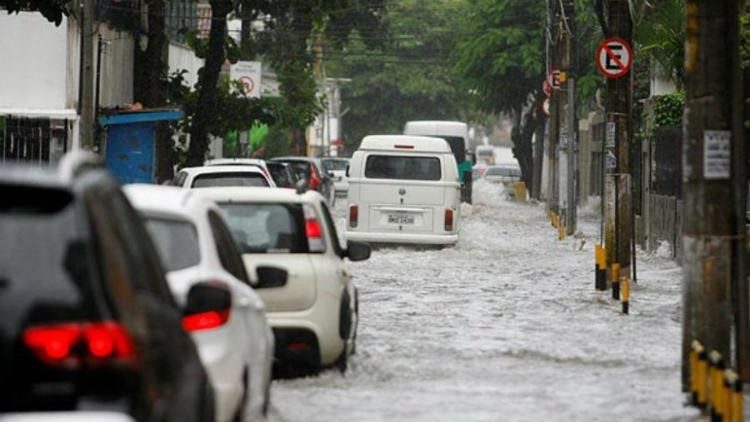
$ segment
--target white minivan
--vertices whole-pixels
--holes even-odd
[[[455,158],[447,142],[439,138],[403,135],[374,135],[365,137],[351,159],[348,173],[349,183],[346,240],[380,243],[429,244],[442,245],[455,244],[458,239],[458,226],[460,207],[460,186]]]

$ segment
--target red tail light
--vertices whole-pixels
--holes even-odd
[[[356,205],[350,205],[349,210],[349,225],[352,229],[353,228],[357,227],[358,223],[358,206]]]
[[[187,332],[191,332],[216,328],[225,324],[229,320],[230,309],[218,311],[208,311],[184,316],[182,320],[183,329]]]
[[[321,183],[321,181],[317,174],[315,169],[313,165],[311,163],[310,166],[310,183],[309,188],[313,190],[319,190]]]
[[[322,228],[315,209],[304,203],[303,208],[305,220],[305,227],[306,235],[310,252],[325,252],[325,242],[323,236]]]
[[[112,359],[127,363],[133,363],[136,357],[136,352],[132,339],[124,327],[118,323],[109,321],[93,323],[62,323],[30,327],[25,330],[23,336],[24,344],[42,361],[48,364],[62,364],[73,367],[78,366],[83,358],[106,359]],[[83,343],[83,347],[77,347]]]
[[[451,209],[445,209],[444,221],[445,231],[453,231],[454,221],[454,211]]]

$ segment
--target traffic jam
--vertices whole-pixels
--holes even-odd
[[[119,183],[94,154],[80,151],[67,154],[55,168],[8,164],[0,167],[0,235],[5,249],[0,256],[0,410],[0,420],[227,421],[274,419],[272,397],[275,381],[302,379],[330,372],[344,374],[357,353],[361,298],[350,263],[367,260],[381,248],[447,248],[458,242],[461,219],[461,197],[472,185],[459,177],[459,159],[465,162],[467,124],[441,122],[410,122],[404,134],[366,136],[351,158],[287,156],[266,160],[245,158],[207,160],[203,166],[179,169],[168,185]]]

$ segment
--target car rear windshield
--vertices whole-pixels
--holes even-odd
[[[286,161],[291,166],[292,170],[298,179],[303,179],[310,180],[311,172],[311,166],[309,162],[303,161]]]
[[[291,168],[287,168],[287,165],[280,163],[268,163],[268,168],[274,181],[278,187],[291,187],[294,185],[294,181],[292,179]]]
[[[157,248],[163,265],[167,271],[174,271],[196,266],[200,263],[200,253],[198,237],[196,229],[192,223],[181,220],[153,217],[146,217],[146,226]]]
[[[346,160],[327,159],[322,161],[323,168],[327,171],[345,171],[350,162]]]
[[[81,220],[76,217],[75,202],[71,194],[61,189],[0,185],[0,240],[3,250],[0,254],[0,285],[5,294],[0,294],[0,306],[8,323],[13,324],[14,318],[24,318],[26,323],[91,318],[96,311],[93,291],[91,265],[91,248],[86,237]]]
[[[365,178],[386,179],[437,181],[441,179],[441,164],[439,158],[435,157],[403,156],[377,155],[370,155],[367,159],[365,169]]]
[[[493,176],[498,176],[519,177],[521,171],[515,168],[497,167],[489,167],[485,173],[486,175]]]
[[[307,253],[309,249],[305,235],[303,210],[301,204],[251,203],[219,203],[229,227],[242,252],[247,253]]]
[[[194,188],[227,186],[238,187],[265,187],[269,186],[264,176],[260,173],[248,172],[223,172],[221,173],[213,173],[197,175],[193,181],[192,186]]]

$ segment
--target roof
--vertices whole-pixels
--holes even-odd
[[[372,135],[364,137],[360,145],[359,150],[374,151],[412,152],[451,153],[451,149],[446,141],[440,138],[406,135]]]
[[[427,120],[423,121],[410,121],[406,123],[404,130],[404,134],[415,135],[437,135],[458,136],[467,138],[468,134],[468,126],[466,123],[457,121],[438,121],[440,120],[430,121]]]
[[[99,119],[100,124],[105,125],[128,124],[146,122],[152,122],[170,120],[179,120],[184,117],[184,113],[179,110],[152,110],[150,111],[126,112],[102,116]]]
[[[252,158],[218,158],[205,161],[203,166],[225,166],[229,165],[233,166],[242,165],[265,166],[265,160]]]
[[[258,166],[252,165],[210,165],[212,166],[188,167],[179,170],[194,175],[216,173],[235,173],[239,172],[256,173],[264,175],[263,171]]]
[[[317,200],[322,202],[323,198],[317,191],[309,190],[302,194],[297,194],[295,190],[282,188],[240,187],[211,187],[193,191],[197,196],[217,202],[267,202],[290,203],[302,203]]]
[[[134,207],[141,211],[149,213],[157,213],[168,214],[182,217],[186,219],[192,219],[196,210],[209,206],[206,202],[195,195],[195,191],[172,186],[168,186],[147,184],[129,184],[123,186],[123,190]]]

